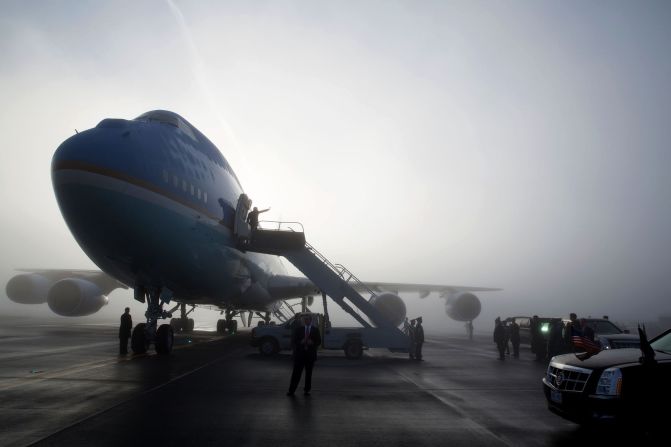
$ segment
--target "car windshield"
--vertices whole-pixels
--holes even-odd
[[[671,331],[663,336],[656,340],[651,343],[651,347],[656,350],[660,350],[668,352],[671,352]]]
[[[609,321],[586,321],[585,324],[591,327],[596,334],[605,335],[615,334],[619,334],[623,332],[619,328]]]

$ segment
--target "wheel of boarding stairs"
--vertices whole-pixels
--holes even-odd
[[[362,357],[363,349],[361,342],[357,340],[349,340],[345,345],[344,350],[346,358],[351,359],[359,359]]]
[[[158,328],[155,339],[155,349],[158,354],[169,354],[171,351],[173,346],[174,340],[173,328],[168,324],[163,324]]]

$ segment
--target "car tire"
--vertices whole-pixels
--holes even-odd
[[[261,355],[267,356],[271,356],[279,352],[279,349],[277,341],[274,338],[266,337],[260,341],[259,347],[259,351]]]

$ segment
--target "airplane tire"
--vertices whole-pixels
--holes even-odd
[[[237,320],[231,320],[227,322],[226,327],[227,330],[229,334],[233,334],[237,333]]]
[[[181,318],[172,318],[170,321],[170,325],[173,329],[174,332],[178,332],[181,330],[182,326],[181,322]]]
[[[362,357],[363,349],[361,342],[356,340],[352,340],[345,343],[344,351],[346,358],[351,359],[359,359]]]
[[[131,348],[134,354],[142,354],[146,353],[149,345],[146,335],[146,323],[139,323],[134,327],[131,337]]]
[[[216,330],[218,334],[223,334],[225,331],[225,320],[219,319],[217,322]]]
[[[173,328],[168,324],[163,324],[158,328],[155,339],[155,349],[158,354],[170,354],[174,343],[174,337]]]
[[[266,337],[261,340],[259,347],[259,353],[265,356],[270,356],[276,354],[279,350],[278,344],[277,344],[276,340],[270,337]]]
[[[189,318],[186,325],[187,327],[187,332],[193,332],[195,325],[194,319],[190,318]]]

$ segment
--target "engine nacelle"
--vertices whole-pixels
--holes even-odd
[[[47,301],[50,308],[54,313],[63,316],[86,316],[95,313],[108,303],[108,298],[104,295],[96,284],[86,280],[75,278],[68,278],[56,282],[49,290],[47,297]]]
[[[399,326],[404,320],[406,316],[406,307],[404,301],[398,296],[392,293],[386,292],[375,296],[368,301],[380,312],[396,326]]]
[[[6,294],[11,301],[22,304],[41,304],[47,302],[47,295],[52,281],[41,275],[35,273],[19,274],[11,278],[6,285]]]
[[[481,304],[479,299],[472,293],[466,292],[449,296],[445,304],[445,309],[448,316],[457,321],[470,321],[475,319],[481,312]]]

